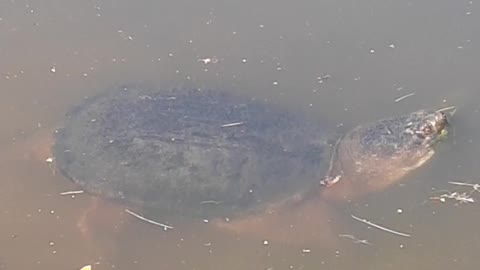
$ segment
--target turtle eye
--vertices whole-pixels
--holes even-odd
[[[433,128],[430,124],[426,125],[422,130],[422,134],[426,137],[426,136],[430,136],[433,132],[434,129]]]
[[[421,138],[424,139],[432,135],[434,129],[433,128],[430,124],[423,125],[420,129],[415,132],[416,135]]]

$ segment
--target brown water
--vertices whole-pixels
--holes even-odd
[[[222,1],[25,1],[5,0],[0,2],[0,148],[0,269],[76,269],[91,263],[94,269],[406,269],[475,269],[478,261],[480,213],[478,203],[463,204],[431,202],[428,198],[439,194],[432,191],[458,189],[447,181],[479,183],[480,137],[479,112],[480,108],[479,43],[480,8],[478,1],[332,1]],[[456,107],[451,135],[434,159],[398,186],[325,214],[339,228],[331,234],[337,243],[284,243],[222,233],[201,220],[181,223],[168,232],[125,214],[121,206],[93,198],[86,194],[62,197],[61,192],[79,189],[53,171],[48,162],[48,132],[61,125],[65,111],[83,98],[123,83],[143,82],[164,87],[179,86],[213,87],[269,99],[293,110],[305,111],[312,116],[349,127],[357,123],[424,108]],[[410,234],[410,239],[371,228],[351,218],[352,214]],[[356,243],[337,234],[349,234],[369,241],[372,245]],[[398,102],[394,100],[411,93],[416,93]],[[480,199],[480,194],[472,193],[473,198]]]

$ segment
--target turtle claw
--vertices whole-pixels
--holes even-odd
[[[329,176],[326,177],[320,181],[320,185],[327,187],[330,187],[338,182],[342,177],[342,175],[336,175],[335,177]]]

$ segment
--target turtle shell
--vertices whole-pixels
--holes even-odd
[[[309,189],[323,177],[328,166],[329,148],[326,142],[326,134],[319,123],[263,101],[258,101],[218,91],[178,89],[168,91],[144,87],[128,86],[87,99],[67,113],[64,128],[57,130],[53,151],[57,168],[67,177],[91,193],[108,198],[121,200],[130,205],[155,209],[156,213],[172,213],[184,216],[218,217],[263,209],[273,202],[300,191]]]

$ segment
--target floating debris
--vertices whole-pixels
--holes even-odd
[[[365,219],[360,218],[353,215],[350,216],[356,220],[371,226],[378,229],[397,235],[405,237],[411,237],[411,235],[393,230],[379,225],[369,221]]]
[[[462,186],[468,186],[472,187],[474,191],[480,192],[480,184],[473,184],[469,183],[459,182],[449,181],[451,182],[447,182],[450,184]]]
[[[206,57],[208,58],[200,58],[196,60],[199,62],[203,62],[203,64],[213,64],[218,63],[219,60],[215,57],[211,58]]]
[[[226,124],[221,125],[221,127],[232,127],[242,125],[245,123],[243,122],[236,122],[232,123]]]
[[[137,97],[142,100],[153,100],[155,99],[148,95],[141,95]]]
[[[168,225],[151,220],[144,217],[138,214],[133,212],[133,211],[126,209],[125,208],[125,212],[129,213],[130,214],[135,217],[139,218],[139,219],[151,224],[163,227],[163,228],[165,231],[169,229],[173,229],[173,227]]]
[[[451,181],[447,183],[458,186],[465,186],[470,187],[473,189],[468,192],[463,192],[451,191],[453,192],[448,191],[447,193],[442,194],[439,196],[430,197],[429,199],[431,200],[438,201],[445,203],[448,199],[456,201],[460,203],[460,204],[465,203],[474,203],[475,199],[472,197],[472,193],[476,191],[476,192],[480,192],[480,184],[476,184]]]
[[[322,83],[327,82],[327,80],[331,78],[331,75],[327,75],[329,74],[317,77],[317,82],[321,84]]]
[[[369,240],[363,240],[359,239],[353,235],[341,234],[339,235],[338,236],[342,238],[347,238],[352,239],[353,243],[358,243],[368,245],[374,245],[371,243],[367,241]]]
[[[394,100],[394,103],[396,103],[411,96],[415,95],[415,93],[413,92],[408,94],[407,94],[398,98]]]
[[[201,204],[215,204],[217,205],[222,203],[221,201],[207,200],[209,201],[203,201],[199,203]]]
[[[68,191],[60,193],[60,195],[70,195],[81,194],[85,192],[82,190],[77,190],[75,191]]]
[[[430,200],[437,200],[443,203],[446,202],[447,199],[451,199],[457,201],[461,203],[474,203],[475,201],[469,194],[465,192],[461,193],[457,192],[449,192],[436,197],[430,197]]]
[[[126,40],[133,40],[133,36],[131,35],[126,34],[123,30],[119,29],[121,30],[117,30],[117,32],[120,36],[122,38]]]
[[[456,110],[455,106],[448,106],[450,107],[446,107],[436,110],[438,112],[448,111],[451,110],[450,114],[449,112],[450,116],[453,116],[456,111]]]

